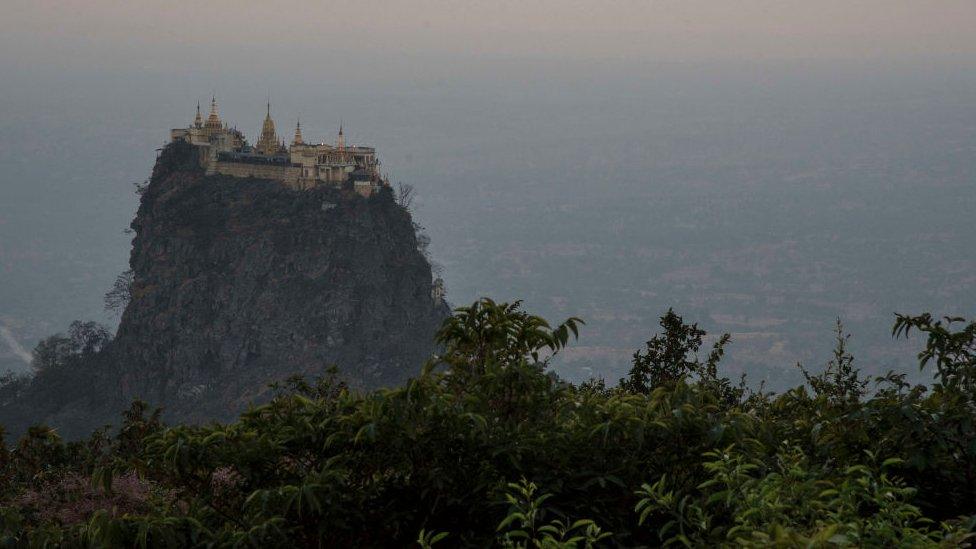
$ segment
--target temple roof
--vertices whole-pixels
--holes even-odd
[[[222,124],[219,118],[217,108],[217,103],[214,95],[211,104],[211,110],[204,127],[212,129],[218,129],[222,128]]]

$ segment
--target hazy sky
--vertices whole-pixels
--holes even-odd
[[[670,61],[713,59],[923,59],[944,57],[969,61],[976,57],[976,0],[682,0],[581,2],[572,0],[464,2],[401,0],[340,2],[217,0],[198,1],[4,0],[0,28],[0,56],[8,63],[38,62],[53,66],[87,64],[102,66],[137,65],[143,68],[205,68],[218,63],[252,67],[262,63],[329,58],[357,51],[380,55],[431,55],[509,57],[643,58]]]

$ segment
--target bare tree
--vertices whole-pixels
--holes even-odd
[[[400,206],[409,211],[410,211],[415,197],[415,188],[411,185],[398,182],[397,187],[396,201]]]
[[[134,275],[132,270],[126,270],[117,276],[112,288],[106,293],[104,298],[105,310],[120,315],[131,299],[131,288]]]

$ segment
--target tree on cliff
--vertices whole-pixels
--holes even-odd
[[[131,290],[134,277],[134,272],[129,269],[119,274],[116,278],[111,289],[104,295],[104,302],[105,310],[117,314],[121,314],[131,299]]]
[[[38,343],[33,352],[34,357],[32,364],[36,372],[42,372],[66,366],[74,362],[82,361],[102,351],[112,339],[112,335],[106,327],[91,321],[74,321],[69,327],[67,334],[57,334],[49,337]]]

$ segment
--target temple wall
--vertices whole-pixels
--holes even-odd
[[[372,195],[373,191],[373,183],[367,182],[358,181],[354,183],[354,190],[362,196],[367,198]]]
[[[290,187],[295,188],[303,188],[299,183],[301,175],[301,168],[293,166],[280,166],[216,161],[213,173],[243,178],[250,177],[275,180],[281,181]]]

